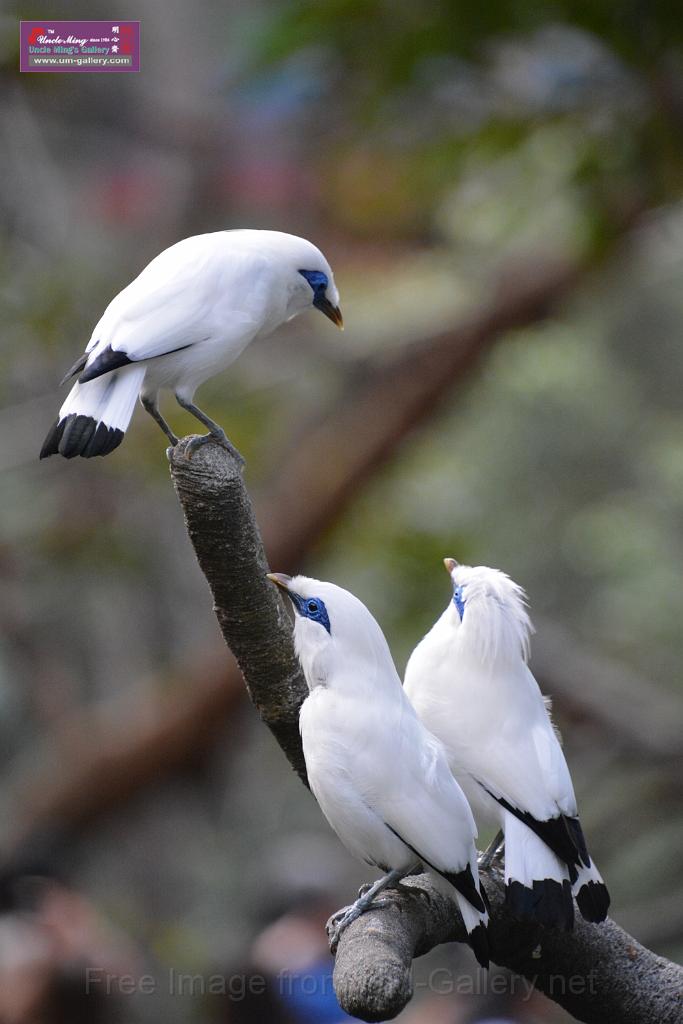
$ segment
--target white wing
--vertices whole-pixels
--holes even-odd
[[[184,239],[158,255],[136,279],[112,300],[94,330],[86,351],[95,357],[108,346],[136,361],[162,355],[207,339],[219,332],[245,334],[257,330],[267,261],[230,245],[226,232]]]
[[[437,869],[453,872],[461,871],[475,855],[476,826],[467,800],[450,772],[443,748],[419,721],[397,682],[395,699],[381,699],[377,692],[371,702],[343,696],[337,692],[315,690],[303,705],[301,716],[302,735],[312,789],[333,827],[356,855],[365,860],[379,823],[387,826],[408,846]]]
[[[453,771],[473,777],[493,795],[541,821],[559,813],[576,815],[576,802],[568,767],[537,683],[524,661],[505,668],[505,677],[492,679],[480,672],[459,665],[457,672],[449,662],[431,660],[426,638],[411,657],[406,676],[406,691],[423,721],[445,744]]]
[[[573,816],[577,813],[576,800],[567,764],[538,685],[526,664],[520,662],[514,679],[508,680],[511,692],[510,700],[502,702],[506,715],[498,743],[495,736],[490,736],[485,749],[478,758],[479,778],[495,796],[502,796],[513,806],[530,813],[539,820],[555,816],[559,812]]]
[[[374,795],[373,806],[391,828],[429,864],[440,871],[456,872],[462,870],[475,856],[474,840],[478,832],[468,802],[451,773],[441,744],[418,722],[411,712],[404,713],[399,728],[391,731],[393,785]]]

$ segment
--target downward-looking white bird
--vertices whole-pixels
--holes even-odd
[[[339,297],[331,268],[320,251],[308,241],[284,232],[245,229],[211,233],[187,238],[164,250],[110,303],[93,332],[85,352],[63,379],[79,375],[44,443],[40,458],[59,453],[67,458],[106,455],[120,444],[131,418],[138,395],[144,408],[156,420],[173,446],[178,440],[158,410],[159,389],[172,389],[179,404],[209,429],[209,434],[194,441],[195,446],[212,437],[234,452],[222,428],[192,403],[195,390],[204,381],[229,366],[255,337],[263,336],[313,306],[342,328]]]
[[[586,848],[570,774],[549,714],[549,707],[527,665],[531,624],[526,610],[524,591],[504,573],[487,567],[468,567],[447,558],[444,562],[452,580],[453,596],[445,612],[411,654],[405,673],[405,690],[424,724],[444,743],[452,770],[476,812],[498,822],[505,835],[505,874],[508,906],[516,916],[571,930],[574,918],[572,890],[584,919],[595,922],[605,920],[609,903],[608,891]]]
[[[384,635],[368,609],[349,592],[333,584],[304,577],[272,573],[268,577],[288,594],[295,611],[294,643],[310,692],[300,711],[300,728],[310,787],[330,825],[353,855],[387,873],[338,918],[332,942],[337,942],[340,932],[366,909],[378,893],[422,864],[439,887],[457,901],[475,956],[481,965],[488,966],[487,911],[478,876],[474,819],[464,795],[452,776],[441,744],[422,726],[404,693]]]

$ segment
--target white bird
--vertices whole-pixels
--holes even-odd
[[[550,708],[527,664],[531,628],[523,590],[504,573],[487,567],[468,567],[448,558],[444,562],[452,579],[453,597],[444,613],[414,650],[406,667],[405,690],[422,721],[444,743],[452,770],[476,812],[499,823],[505,835],[505,871],[507,905],[516,916],[571,930],[574,919],[572,890],[584,919],[595,922],[604,921],[610,901],[607,889],[587,850],[570,775],[550,714]]]
[[[268,575],[290,597],[295,612],[294,643],[310,692],[300,711],[300,729],[310,787],[330,825],[353,856],[388,873],[340,915],[333,937],[333,947],[343,929],[366,909],[378,893],[422,864],[442,890],[457,901],[475,955],[482,966],[488,966],[486,897],[478,881],[475,822],[466,799],[451,774],[442,745],[423,727],[404,693],[384,635],[368,609],[349,592],[333,584],[301,576]]]
[[[79,375],[42,447],[40,458],[59,453],[67,458],[106,455],[120,444],[132,416],[138,394],[145,410],[156,420],[173,446],[178,440],[158,410],[159,389],[172,389],[179,404],[209,429],[209,434],[194,440],[193,447],[212,437],[234,452],[222,428],[192,403],[195,391],[201,383],[230,365],[253,339],[268,334],[284,322],[314,306],[341,328],[343,324],[334,277],[327,260],[312,243],[287,233],[244,229],[203,234],[185,239],[158,254],[139,276],[111,301],[94,330],[85,351],[63,380]]]

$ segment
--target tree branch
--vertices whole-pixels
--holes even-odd
[[[505,910],[503,877],[495,866],[481,876],[491,902],[490,942],[494,961],[520,975],[579,1020],[593,1024],[678,1024],[683,1010],[683,968],[650,952],[610,919],[599,925],[591,925],[578,916],[573,932],[554,931],[514,920]],[[335,991],[344,1010],[369,1022],[393,1019],[412,997],[411,960],[442,942],[467,940],[465,930],[454,904],[434,887],[427,875],[405,878],[398,891],[388,891],[389,907],[369,911],[350,926],[339,942],[334,971]]]
[[[214,609],[225,641],[237,659],[251,699],[302,780],[307,780],[298,727],[298,710],[308,691],[293,649],[290,623],[275,589],[265,576],[268,566],[251,502],[242,480],[241,468],[236,461],[215,445],[205,445],[190,459],[186,456],[187,442],[187,437],[170,451],[171,471],[175,488],[182,506],[189,535],[201,568],[208,581],[214,600]]]
[[[307,690],[295,658],[291,629],[281,599],[265,578],[267,564],[250,501],[237,462],[218,445],[205,445],[188,461],[185,440],[172,452],[171,471],[198,560],[214,596],[216,614],[226,643],[234,650],[255,704],[299,775],[304,778],[303,759],[297,725],[298,710]],[[572,934],[515,922],[504,909],[504,885],[499,871],[493,869],[483,877],[492,903],[491,945],[493,961],[522,975],[580,1020],[593,1024],[652,1024],[672,1024],[680,1019],[683,970],[641,946],[610,920],[597,927],[579,919]],[[412,960],[443,941],[465,941],[465,931],[454,902],[437,892],[425,875],[404,880],[388,908],[367,912],[342,935],[335,961],[335,988],[344,1010],[369,1022],[391,1019],[406,1005],[412,994],[409,970]]]

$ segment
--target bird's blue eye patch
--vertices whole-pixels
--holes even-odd
[[[311,287],[316,297],[323,296],[328,285],[328,279],[325,273],[318,271],[310,271],[301,269],[299,272],[307,281]]]
[[[289,595],[298,614],[321,624],[331,636],[331,630],[329,617],[324,603],[322,599],[313,597],[307,598],[301,596],[290,591]]]
[[[465,599],[463,593],[463,586],[455,586],[453,596],[453,601],[458,611],[461,621],[463,618],[465,607]]]

